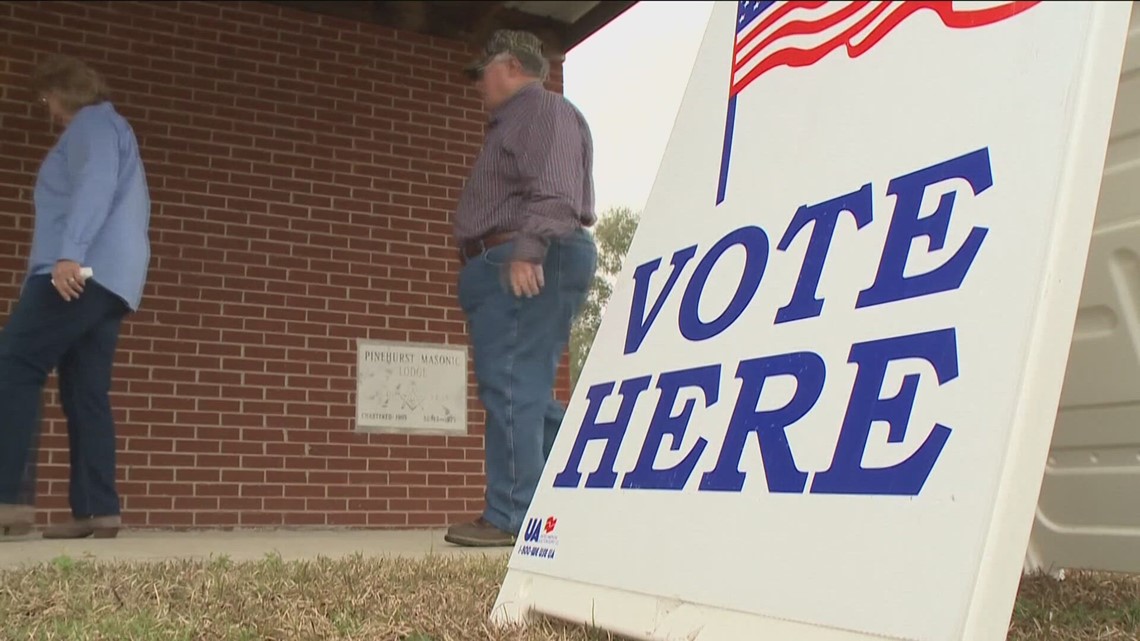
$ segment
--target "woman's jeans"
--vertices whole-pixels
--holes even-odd
[[[513,243],[501,244],[470,260],[459,275],[458,299],[466,315],[474,353],[474,363],[480,398],[486,411],[485,449],[487,486],[484,519],[499,529],[513,534],[519,531],[566,410],[552,396],[557,370],[570,336],[571,324],[586,298],[596,270],[597,254],[593,237],[583,229],[567,238],[552,241],[543,265],[545,285],[538,296],[520,299],[511,292],[506,270],[514,250]]]
[[[115,485],[116,457],[115,427],[109,398],[113,364],[121,323],[129,309],[122,300],[90,279],[79,298],[66,302],[51,284],[50,274],[30,277],[12,314],[0,332],[0,504],[33,503],[35,490],[35,470],[43,387],[51,370],[58,368],[60,399],[67,422],[70,450],[70,505],[75,518],[119,515],[120,503]]]

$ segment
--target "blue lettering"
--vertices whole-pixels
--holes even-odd
[[[638,266],[633,275],[635,284],[623,353],[628,355],[636,352],[640,347],[647,333],[659,314],[665,301],[674,288],[685,265],[696,255],[696,245],[676,251],[673,255],[671,263],[672,269],[662,290],[646,316],[645,312],[650,279],[660,266],[661,262],[660,258]]]
[[[739,469],[740,459],[750,433],[756,433],[760,448],[769,490],[773,492],[803,492],[808,475],[796,466],[785,432],[786,428],[808,413],[820,397],[826,376],[826,369],[823,359],[817,354],[808,351],[741,361],[736,376],[741,382],[741,388],[716,467],[703,476],[700,486],[701,490],[740,492],[746,476]],[[757,407],[765,382],[774,376],[793,376],[796,380],[796,389],[791,400],[783,408],[758,412]]]
[[[814,222],[794,292],[790,302],[778,311],[774,321],[778,324],[819,316],[822,311],[824,301],[815,296],[840,215],[845,212],[851,213],[855,220],[856,228],[860,230],[873,220],[872,185],[868,182],[859,190],[812,206],[804,205],[798,209],[776,249],[786,252],[794,239],[805,226]]]
[[[656,387],[662,392],[648,428],[648,433],[635,468],[624,476],[621,487],[629,489],[660,489],[681,490],[688,480],[707,445],[706,439],[699,438],[693,448],[678,465],[665,469],[655,469],[654,464],[665,434],[670,436],[670,450],[678,451],[691,418],[695,403],[694,399],[687,399],[678,415],[673,417],[672,413],[680,388],[696,387],[702,391],[705,398],[705,408],[713,405],[718,401],[721,365],[711,365],[703,367],[664,373],[660,376]]]
[[[921,378],[917,372],[904,376],[901,391],[889,398],[881,398],[887,369],[893,361],[920,359],[931,363],[939,386],[958,377],[956,331],[943,330],[858,343],[851,347],[848,362],[856,365],[856,374],[830,467],[814,476],[809,489],[814,494],[917,495],[926,484],[952,430],[936,422],[921,446],[904,462],[884,468],[864,468],[863,462],[873,422],[889,425],[887,443],[904,442]],[[924,197],[946,181],[965,180],[975,198],[994,185],[988,148],[983,148],[892,179],[886,192],[896,199],[873,284],[858,294],[855,308],[865,308],[960,289],[989,231],[984,227],[971,227],[952,257],[925,273],[907,273],[912,244],[924,236],[929,253],[946,249],[951,219],[961,186],[940,196],[932,214],[920,217]],[[803,493],[810,475],[797,466],[785,431],[808,413],[820,399],[826,378],[826,365],[818,353],[802,352],[741,360],[735,374],[741,385],[715,466],[701,477],[699,491],[742,491],[746,478],[740,467],[743,452],[755,432],[770,493]],[[699,259],[678,305],[677,330],[689,342],[703,341],[719,336],[739,320],[755,298],[767,270],[770,247],[766,230],[750,225],[728,232]],[[721,363],[662,373],[655,382],[660,393],[635,465],[622,479],[621,488],[683,490],[709,446],[707,438],[698,438],[679,463],[667,468],[655,467],[667,436],[670,450],[679,453],[699,401],[707,408],[719,402]],[[855,191],[797,210],[775,249],[786,253],[808,225],[812,227],[791,298],[774,316],[776,325],[821,316],[826,300],[818,294],[823,271],[842,215],[849,212],[858,232],[874,220],[872,183]],[[654,377],[647,375],[620,382],[621,405],[613,422],[598,422],[601,404],[615,392],[616,381],[594,385],[587,392],[588,406],[563,470],[554,476],[554,487],[575,489],[582,484],[581,462],[591,441],[605,442],[599,464],[585,479],[586,488],[613,488],[617,483],[616,463],[635,407]],[[697,245],[673,252],[670,271],[658,295],[650,302],[650,281],[662,265],[663,257],[640,265],[633,271],[634,286],[623,354],[636,354],[679,282],[683,270],[697,255]],[[723,255],[738,244],[745,252],[744,263],[729,304],[711,320],[702,319],[700,306],[713,271]],[[757,406],[769,377],[794,376],[796,392],[784,407],[760,411]],[[700,390],[703,402],[695,394],[675,410],[683,388]]]
[[[867,469],[861,466],[871,426],[877,420],[889,425],[888,442],[898,443],[904,440],[916,396],[919,374],[910,374],[904,377],[901,391],[895,396],[884,400],[880,396],[887,367],[893,361],[905,359],[923,359],[933,366],[939,386],[958,377],[956,334],[954,328],[878,340],[852,345],[848,362],[857,363],[858,370],[830,469],[815,476],[811,489],[813,494],[916,495],[920,492],[950,435],[951,428],[936,423],[928,438],[909,459],[891,467]]]
[[[613,422],[599,423],[597,419],[603,400],[611,395],[615,386],[613,382],[594,385],[587,392],[589,403],[570,455],[564,469],[554,478],[554,487],[577,487],[581,479],[579,467],[586,448],[590,441],[601,440],[607,442],[598,468],[587,477],[586,488],[613,488],[617,479],[617,473],[613,470],[619,449],[629,424],[633,410],[640,395],[649,387],[651,376],[644,376],[623,381],[620,388],[622,399],[617,418]]]
[[[718,241],[700,261],[685,291],[679,309],[678,326],[681,334],[690,341],[701,341],[715,337],[730,327],[746,309],[756,293],[765,272],[769,251],[769,245],[766,233],[760,227],[748,226],[733,231]],[[698,308],[709,276],[714,266],[726,251],[736,245],[742,246],[746,251],[746,262],[735,292],[728,306],[718,317],[707,323],[699,319]]]
[[[929,250],[934,251],[944,247],[957,192],[943,194],[934,213],[920,219],[919,214],[924,194],[928,188],[940,182],[956,178],[965,179],[976,196],[993,185],[988,147],[976,151],[894,179],[889,183],[887,193],[896,196],[896,202],[875,281],[872,286],[859,294],[855,308],[869,307],[956,289],[960,287],[987,233],[986,228],[974,227],[954,256],[941,266],[929,272],[908,277],[904,274],[913,239],[923,236],[929,238]]]
[[[541,519],[533,518],[529,520],[525,529],[524,540],[530,542],[537,542],[540,538],[542,523]]]

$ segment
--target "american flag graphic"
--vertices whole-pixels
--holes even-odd
[[[842,47],[849,59],[857,58],[867,52],[910,16],[923,11],[934,12],[948,29],[976,28],[1000,22],[1017,15],[1040,3],[1036,1],[1006,2],[917,1],[739,1],[738,5],[730,78],[728,108],[717,198],[717,205],[724,201],[735,116],[737,96],[765,73],[780,67],[794,68],[810,66]]]

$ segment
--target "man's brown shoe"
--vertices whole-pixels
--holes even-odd
[[[513,546],[516,540],[516,536],[499,529],[482,518],[478,518],[475,522],[454,525],[450,527],[444,538],[447,542],[457,545],[468,547],[494,547]]]
[[[34,524],[34,509],[29,505],[0,504],[0,537],[12,537],[25,536],[32,531]]]
[[[48,527],[43,533],[43,539],[81,539],[89,536],[99,539],[116,537],[121,525],[121,520],[119,516],[103,516],[74,519],[68,522]]]

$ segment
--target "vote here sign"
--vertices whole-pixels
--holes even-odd
[[[712,14],[649,203],[524,526],[494,617],[516,621],[534,609],[648,639],[1004,639],[1056,411],[1097,197],[1131,3],[1005,2],[724,2]]]

